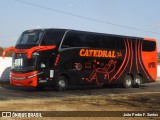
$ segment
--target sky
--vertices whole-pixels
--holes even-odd
[[[160,0],[23,0],[32,3],[34,5],[25,4],[21,2],[22,0],[0,0],[0,46],[5,47],[14,46],[18,38],[22,32],[29,29],[44,28],[57,28],[72,29],[86,31],[114,34],[132,36],[152,38],[156,38],[160,45],[160,12],[159,14],[160,8]],[[72,14],[79,16],[83,16],[83,18],[63,13],[62,12],[66,12]],[[128,26],[134,28],[139,28],[137,29],[129,29],[121,26]],[[54,10],[62,11],[61,13]],[[40,5],[42,7],[36,7]],[[91,19],[84,19],[89,18]],[[159,49],[160,52],[160,46]]]

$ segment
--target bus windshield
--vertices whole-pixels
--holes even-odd
[[[32,44],[37,45],[40,43],[41,38],[43,34],[43,31],[27,31],[23,33],[22,34],[19,38],[16,44],[16,45],[25,44],[31,44],[34,45]]]
[[[31,59],[27,59],[27,54],[15,54],[14,52],[12,62],[12,70],[17,71],[27,71],[34,70],[36,66],[36,57],[37,59],[36,55],[32,55],[32,58]]]

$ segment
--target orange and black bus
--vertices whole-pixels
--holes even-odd
[[[40,88],[42,88],[46,86],[50,86],[54,87],[58,90],[64,90],[68,88],[68,86],[99,85],[118,84],[122,84],[125,88],[134,87],[139,87],[143,83],[151,82],[156,81],[157,75],[157,45],[155,39],[115,35],[98,33],[79,31],[75,30],[59,29],[38,29],[34,30],[28,30],[22,33],[17,42],[15,46],[7,49],[3,52],[3,57],[7,51],[13,51],[12,64],[10,75],[10,84],[17,86],[30,86]]]

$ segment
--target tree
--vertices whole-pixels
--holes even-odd
[[[158,63],[160,63],[160,51],[158,54]]]
[[[6,54],[6,57],[11,57],[13,52],[12,51],[8,51]],[[2,56],[3,51],[7,48],[4,48],[0,47],[0,56]]]

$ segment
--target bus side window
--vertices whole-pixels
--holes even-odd
[[[47,40],[43,39],[41,45],[45,45],[44,46],[46,45],[46,41]]]
[[[85,47],[98,48],[100,48],[100,36],[98,35],[87,34],[86,36],[85,43],[86,44]]]
[[[56,30],[50,30],[46,31],[46,32],[42,40],[41,45],[56,45],[60,44],[60,42],[64,34],[64,31]]]
[[[107,36],[102,36],[101,39],[101,48],[108,49],[114,49],[115,47],[115,43],[114,39],[111,38],[113,37]]]
[[[72,32],[72,31],[68,33],[65,38],[62,45],[62,48],[77,47],[84,47],[84,34],[81,34],[77,32],[78,33],[74,32]]]
[[[155,51],[156,49],[156,42],[152,41],[150,41],[144,40],[143,43],[142,47],[142,51],[149,52]]]
[[[74,43],[75,45],[74,40],[75,39],[72,33],[68,33],[65,38],[63,42],[62,47],[63,48],[75,47]]]
[[[121,50],[125,50],[125,46],[124,39],[119,37],[115,37],[114,39],[115,43],[115,49]]]

